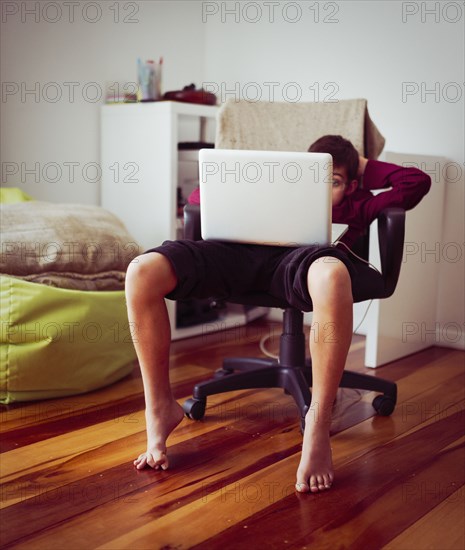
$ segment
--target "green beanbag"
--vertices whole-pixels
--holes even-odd
[[[113,383],[131,372],[136,357],[126,313],[124,291],[79,291],[52,287],[7,276],[0,276],[1,323],[0,346],[0,403],[6,404],[12,402],[61,397],[90,391]]]

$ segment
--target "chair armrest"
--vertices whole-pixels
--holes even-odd
[[[188,240],[201,240],[201,228],[200,205],[186,204],[184,207],[184,238]]]
[[[391,296],[394,292],[397,285],[403,257],[405,229],[405,210],[401,208],[393,207],[383,210],[378,217],[378,235],[380,255],[381,269],[385,285],[386,297]]]

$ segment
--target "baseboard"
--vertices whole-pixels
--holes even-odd
[[[436,328],[435,340],[434,345],[461,350],[465,351],[465,326],[461,327],[458,323],[449,323],[441,327]]]

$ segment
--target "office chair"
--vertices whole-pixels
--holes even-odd
[[[199,420],[205,415],[207,396],[237,390],[257,388],[281,388],[293,397],[299,409],[301,417],[301,428],[304,429],[306,412],[310,408],[312,379],[311,358],[306,358],[306,344],[303,329],[303,313],[289,304],[265,293],[258,293],[228,298],[231,303],[279,308],[283,309],[283,327],[280,339],[279,359],[245,357],[224,359],[223,367],[216,372],[213,379],[197,384],[193,390],[193,397],[187,400],[183,406],[186,415],[192,419]],[[381,268],[381,273],[361,262],[357,265],[358,275],[353,282],[353,291],[354,303],[372,299],[386,298],[393,294],[397,284],[402,260],[405,222],[405,210],[398,208],[388,208],[378,215],[378,228]],[[397,397],[397,387],[395,383],[380,378],[344,370],[340,387],[382,392],[374,398],[372,405],[379,415],[388,417],[394,410]],[[184,235],[186,239],[197,240],[201,239],[200,206],[188,204],[184,210]],[[368,242],[366,237],[354,247],[367,258]]]

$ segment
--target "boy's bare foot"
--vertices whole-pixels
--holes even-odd
[[[329,428],[323,424],[319,425],[311,420],[307,420],[304,435],[302,453],[296,477],[296,490],[303,493],[308,492],[314,493],[330,489],[334,478],[329,432]]]
[[[182,407],[174,400],[165,406],[161,406],[154,410],[146,410],[147,440],[147,451],[141,454],[138,458],[134,460],[134,466],[139,470],[147,466],[151,467],[156,470],[161,469],[165,470],[170,466],[166,452],[166,442],[169,435],[181,421],[184,415]]]

